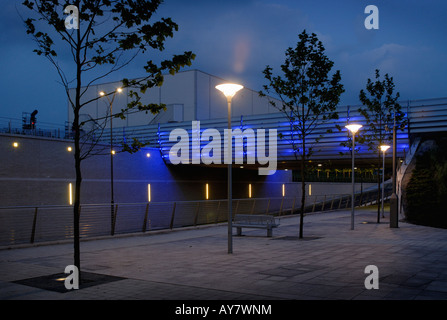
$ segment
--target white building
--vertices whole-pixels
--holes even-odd
[[[227,106],[225,97],[214,86],[228,81],[198,70],[190,70],[171,75],[165,75],[163,86],[148,89],[141,100],[143,104],[153,103],[160,104],[166,104],[167,110],[155,115],[143,112],[128,114],[125,120],[113,118],[113,127],[129,127],[160,123],[218,119],[227,117]],[[234,98],[232,102],[232,116],[237,117],[242,115],[246,116],[259,114],[278,113],[277,109],[270,104],[267,98],[260,97],[258,92],[244,87]],[[81,108],[81,122],[89,118],[100,119],[108,114],[110,104],[105,96]],[[101,91],[112,92],[121,86],[121,81],[90,86],[80,101],[88,101],[98,96]],[[126,107],[129,100],[126,89],[116,95],[113,104],[114,113]],[[68,108],[68,123],[73,123],[73,111],[69,103]],[[74,88],[69,92],[74,97]]]

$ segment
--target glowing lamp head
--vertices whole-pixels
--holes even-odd
[[[380,148],[382,152],[386,152],[390,147],[389,145],[381,145]]]
[[[99,94],[100,96],[104,96],[105,94],[105,92],[104,91],[100,91]]]
[[[215,88],[222,92],[225,96],[226,97],[231,99],[238,91],[244,88],[242,85],[234,84],[219,84],[221,85],[217,85]]]
[[[118,87],[116,91],[119,93],[123,92],[122,91],[122,88],[119,87],[119,89]]]
[[[353,134],[357,133],[358,131],[362,126],[363,125],[355,124],[352,124],[344,126]]]

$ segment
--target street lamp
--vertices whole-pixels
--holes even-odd
[[[114,175],[113,168],[113,157],[115,153],[113,149],[113,108],[112,108],[116,93],[120,93],[122,92],[122,88],[118,88],[113,92],[112,99],[109,98],[109,94],[107,94],[103,91],[100,91],[99,94],[102,98],[104,95],[107,99],[109,103],[110,113],[110,151],[111,173],[111,232],[113,236],[114,230],[113,226],[114,224],[114,183],[113,179]]]
[[[384,183],[385,165],[385,152],[391,147],[388,145],[381,145],[380,148],[383,153],[383,160],[382,177],[382,201],[381,206],[382,214],[382,218],[384,218]]]
[[[231,102],[233,97],[239,90],[243,89],[243,85],[233,84],[219,84],[215,88],[223,93],[227,99],[228,109],[228,128],[227,155],[226,155],[228,166],[228,184],[227,188],[228,200],[228,254],[232,253],[232,147],[231,124]]]
[[[390,228],[398,228],[398,198],[396,192],[396,158],[397,150],[396,131],[397,127],[396,126],[396,115],[394,112],[393,138],[393,162],[392,167],[393,187],[392,194],[390,198]]]
[[[352,136],[352,188],[351,209],[351,230],[355,229],[354,228],[354,205],[355,187],[354,172],[355,168],[354,168],[355,148],[355,135],[358,130],[362,127],[362,125],[356,124],[351,124],[344,126],[351,132]]]

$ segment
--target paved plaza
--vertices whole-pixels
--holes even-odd
[[[86,275],[95,275],[99,277],[114,276],[101,283],[87,282],[77,290],[66,291],[62,280],[57,282],[56,289],[38,287],[36,278],[63,273],[67,265],[73,264],[73,254],[72,243],[58,243],[19,248],[3,248],[0,252],[0,300],[231,300],[235,301],[248,300],[380,300],[447,300],[447,230],[414,225],[403,222],[395,229],[390,228],[387,217],[376,224],[376,208],[363,208],[356,211],[354,231],[350,227],[350,211],[336,211],[307,215],[304,219],[304,239],[298,239],[299,216],[281,217],[279,228],[273,229],[273,237],[267,238],[265,230],[244,229],[241,236],[233,236],[233,254],[227,254],[227,225],[223,224],[162,231],[153,231],[142,234],[95,239],[81,242],[82,272]],[[370,275],[364,271],[367,265],[377,266],[379,272],[378,289],[365,289],[365,279]]]

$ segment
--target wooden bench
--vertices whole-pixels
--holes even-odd
[[[279,225],[273,216],[265,215],[254,215],[236,214],[234,218],[233,227],[237,227],[237,234],[239,237],[242,233],[242,228],[256,228],[267,229],[267,237],[272,237],[272,229],[278,227]]]

